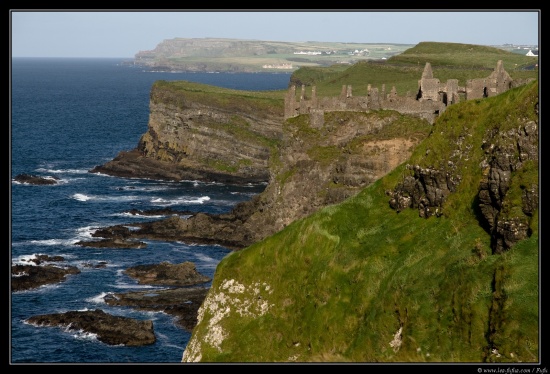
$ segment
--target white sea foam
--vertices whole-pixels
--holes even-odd
[[[219,262],[218,260],[204,254],[196,252],[195,254],[195,258],[199,261],[203,262],[204,263],[213,263],[217,264]]]
[[[105,302],[104,297],[109,294],[105,292],[103,292],[96,296],[95,296],[85,299],[88,303],[89,302],[97,304],[105,304]]]
[[[118,283],[113,286],[120,289],[157,289],[158,287],[150,285],[142,285],[131,283]]]
[[[77,238],[72,240],[72,244],[83,239],[87,239],[92,238],[92,234],[99,229],[98,228],[97,226],[85,226],[83,227],[77,228],[76,231]]]
[[[93,197],[88,195],[77,193],[73,195],[72,194],[72,198],[79,201],[87,201],[93,198]]]
[[[54,169],[38,168],[37,171],[42,172],[58,174],[87,174],[89,170],[83,169]]]
[[[114,187],[114,189],[116,189],[126,191],[164,191],[171,187],[167,186],[158,185],[156,186],[132,186]]]
[[[121,216],[125,217],[142,218],[159,219],[165,217],[162,215],[152,215],[138,214],[134,214],[126,212],[122,213],[116,213],[111,215],[114,216]]]
[[[155,198],[151,199],[151,203],[159,205],[167,205],[190,204],[202,204],[206,201],[210,200],[210,196],[201,196],[203,197],[195,198],[183,197],[169,200],[161,198]]]
[[[65,328],[65,332],[71,332],[73,337],[80,340],[89,340],[93,341],[97,340],[97,334],[92,333],[81,330],[75,331],[70,325]]]
[[[30,240],[28,243],[35,245],[50,246],[71,246],[74,244],[74,240],[70,239],[45,239],[43,240]]]
[[[140,198],[137,196],[132,195],[124,196],[101,196],[89,195],[80,193],[76,193],[71,196],[72,198],[76,200],[85,202],[90,200],[102,202],[121,201],[132,201],[137,200]]]
[[[37,258],[37,254],[33,254],[31,255],[22,255],[18,257],[14,258],[12,258],[12,265],[37,265],[31,261]]]

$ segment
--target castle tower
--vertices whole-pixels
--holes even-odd
[[[423,71],[422,78],[418,82],[419,91],[417,97],[418,101],[430,100],[435,101],[439,101],[439,89],[440,83],[439,79],[433,78],[433,74],[431,64],[427,62]]]
[[[431,65],[429,62],[427,62],[423,71],[421,79],[433,79],[433,73]]]
[[[490,86],[490,92],[489,96],[496,95],[506,91],[511,88],[512,79],[506,71],[503,66],[502,60],[499,60],[495,69],[488,78]]]
[[[343,85],[342,88],[340,96],[340,99],[343,100],[346,98],[347,94],[347,89],[346,85]]]
[[[318,107],[318,103],[316,93],[316,86],[314,86],[312,87],[311,98],[311,102],[312,108],[316,108]]]
[[[296,89],[295,85],[292,85],[288,90],[286,95],[285,96],[285,108],[284,117],[285,119],[293,117],[296,115],[296,107],[297,109],[296,100]]]

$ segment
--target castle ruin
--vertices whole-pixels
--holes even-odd
[[[449,79],[445,84],[434,78],[430,62],[426,64],[418,84],[418,90],[415,95],[398,96],[395,86],[386,94],[386,84],[382,85],[381,91],[369,84],[367,90],[367,96],[352,96],[352,85],[344,85],[339,96],[318,98],[316,94],[316,86],[311,87],[311,96],[306,98],[305,85],[302,85],[300,98],[296,101],[296,86],[291,86],[285,96],[285,109],[284,118],[288,119],[303,114],[309,114],[311,126],[320,127],[324,124],[324,111],[350,111],[393,110],[425,119],[433,124],[437,116],[445,111],[446,107],[459,102],[462,95],[465,100],[478,99],[497,95],[517,86],[527,83],[526,81],[514,81],[504,68],[501,60],[499,60],[495,69],[488,77],[468,80],[465,87],[459,86],[457,79]]]

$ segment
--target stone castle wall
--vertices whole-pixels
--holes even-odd
[[[300,99],[296,101],[296,87],[291,85],[285,97],[285,119],[294,117],[303,114],[310,114],[310,125],[321,128],[325,111],[364,111],[385,109],[419,117],[433,123],[436,117],[445,111],[446,107],[459,102],[462,95],[467,100],[478,99],[497,95],[519,85],[527,83],[527,81],[514,81],[504,69],[500,59],[495,69],[489,77],[468,80],[465,87],[459,86],[457,79],[449,79],[445,84],[434,78],[430,62],[426,63],[422,76],[418,83],[418,92],[414,95],[408,93],[404,96],[398,96],[395,86],[386,94],[386,86],[382,85],[381,91],[368,85],[367,96],[353,96],[351,85],[343,85],[339,96],[318,98],[316,94],[316,86],[311,87],[311,95],[307,97],[305,86],[301,87]]]

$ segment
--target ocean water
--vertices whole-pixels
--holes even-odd
[[[150,87],[157,80],[186,80],[241,90],[262,90],[287,89],[290,74],[176,73],[146,72],[139,68],[122,64],[122,59],[43,59],[13,58],[11,70],[10,193],[10,264],[21,264],[39,254],[65,257],[63,264],[77,266],[82,273],[70,276],[63,282],[27,291],[10,293],[10,364],[30,363],[179,363],[191,334],[176,326],[173,317],[159,312],[144,312],[129,308],[107,306],[102,298],[109,293],[161,288],[141,285],[122,273],[126,268],[142,264],[193,261],[200,273],[212,277],[219,261],[231,251],[221,246],[215,246],[144,240],[148,246],[144,249],[101,249],[81,247],[73,244],[81,240],[89,240],[94,230],[101,227],[162,218],[127,215],[122,212],[132,209],[146,210],[167,207],[177,210],[217,213],[227,212],[238,202],[247,200],[264,189],[266,185],[251,185],[241,186],[193,181],[173,182],[120,178],[89,173],[89,169],[113,159],[120,151],[133,149],[147,129]],[[33,315],[99,308],[110,314],[152,320],[157,341],[153,345],[138,347],[110,346],[100,342],[94,336],[57,327],[40,327],[27,324],[25,320]],[[13,177],[22,173],[59,178],[59,184],[37,186],[13,182]],[[103,268],[89,267],[103,261],[108,265]]]

